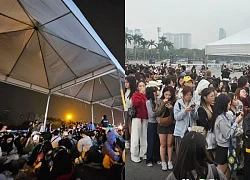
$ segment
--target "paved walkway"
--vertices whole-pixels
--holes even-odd
[[[161,166],[161,165],[154,164],[154,166],[152,167],[147,167],[146,165],[146,161],[144,160],[139,163],[134,163],[131,161],[130,154],[129,150],[126,150],[126,156],[125,175],[125,179],[128,180],[137,180],[141,179],[146,180],[154,180],[152,179],[159,180],[166,180],[166,179],[168,175],[171,171],[162,171]]]

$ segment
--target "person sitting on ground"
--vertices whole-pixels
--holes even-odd
[[[48,154],[46,153],[51,150],[52,148],[53,150],[53,148],[50,141],[51,137],[51,134],[48,132],[43,132],[39,137],[39,143],[34,149],[32,152],[32,153],[29,160],[28,165],[32,166],[33,167],[34,167],[40,163],[41,162],[42,162],[44,154]]]
[[[81,139],[78,141],[77,148],[80,153],[82,158],[86,157],[85,156],[85,154],[88,150],[89,151],[93,144],[92,145],[92,141],[90,137],[86,135],[88,134],[87,133],[86,129],[82,129],[81,131],[80,129],[80,133]]]
[[[45,156],[45,163],[42,164],[41,170],[39,174],[39,179],[70,179],[72,176],[74,172],[73,163],[72,165],[71,157],[69,151],[72,147],[72,145],[69,139],[67,138],[63,139],[61,139],[58,144],[59,145],[58,147],[54,149],[49,151]]]
[[[207,148],[206,141],[205,137],[201,134],[197,132],[191,131],[186,134],[182,140],[180,146],[181,151],[178,152],[176,162],[174,167],[173,172],[168,175],[167,180],[191,179],[193,180],[200,179],[214,179],[227,180],[227,179],[223,173],[214,165],[208,163],[211,163],[207,155],[206,148]]]
[[[58,146],[58,142],[62,139],[59,135],[60,132],[57,130],[56,130],[52,133],[53,137],[51,139],[51,143],[53,148],[59,147]]]
[[[122,164],[122,156],[123,152],[120,147],[116,144],[116,134],[112,132],[109,132],[107,135],[107,141],[104,143],[103,148],[103,156],[104,154],[103,164],[104,168],[109,169],[115,164]]]

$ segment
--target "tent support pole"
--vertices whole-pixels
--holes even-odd
[[[113,125],[115,124],[114,115],[113,109],[111,107],[111,113],[112,117]]]
[[[46,129],[46,125],[47,119],[48,111],[50,100],[50,93],[48,96],[47,102],[45,115],[44,119],[44,123],[43,127],[44,125],[43,130],[45,133]]]
[[[92,124],[94,124],[94,106],[95,105],[91,104],[91,114]]]
[[[125,119],[126,121],[125,116],[125,112],[123,111],[122,115],[123,113],[123,121],[125,125]]]

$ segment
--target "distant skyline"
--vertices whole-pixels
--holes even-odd
[[[14,124],[17,125],[23,123],[18,120],[21,113],[25,113],[32,112],[38,114],[45,114],[46,105],[47,101],[47,95],[33,91],[0,82],[0,112],[6,107],[10,108],[11,122],[7,122],[10,124]],[[51,117],[65,119],[67,114],[72,114],[72,121],[77,121],[81,120],[91,122],[91,105],[69,98],[52,95],[50,101],[49,109],[48,113],[48,117]],[[108,108],[98,105],[94,105],[94,115],[96,117],[94,122],[99,123],[101,122],[101,117],[105,114],[107,115],[110,123],[112,123],[112,119],[111,112],[110,108]],[[122,112],[115,110],[114,111],[115,122],[119,123],[123,121]]]
[[[219,28],[225,29],[227,33],[227,37],[250,27],[250,15],[249,11],[250,1],[246,0],[240,0],[236,1],[232,0],[181,0],[157,0],[151,1],[135,0],[137,1],[130,0],[126,0],[125,26],[131,29],[140,29],[145,39],[152,39],[157,41],[157,27],[161,27],[160,37],[165,33],[192,33],[192,44],[197,46],[199,48],[205,48],[206,44],[214,42],[219,39]]]

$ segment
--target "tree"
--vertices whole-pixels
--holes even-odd
[[[125,46],[126,48],[125,57],[126,55],[125,59],[127,59],[127,51],[128,47],[127,49],[128,44],[131,44],[131,42],[133,39],[131,35],[127,33],[125,33]]]
[[[159,60],[161,60],[161,54],[164,50],[164,45],[161,43],[157,43],[156,45],[157,53],[158,51]]]
[[[143,54],[144,60],[146,60],[145,56],[146,50],[148,47],[149,43],[150,42],[144,39],[141,41],[141,45],[143,50]]]
[[[132,36],[132,37],[134,44],[134,55],[135,61],[137,59],[136,56],[136,51],[137,47],[136,46],[141,44],[139,43],[141,43],[143,39],[141,35],[136,34]]]
[[[150,53],[152,56],[152,46],[155,46],[156,48],[156,44],[154,40],[150,40],[148,45],[150,49]]]
[[[166,37],[162,36],[163,37],[159,37],[159,41],[163,46],[165,51],[166,50],[166,46],[170,51],[170,48],[173,48],[173,43],[169,41],[167,41]]]

